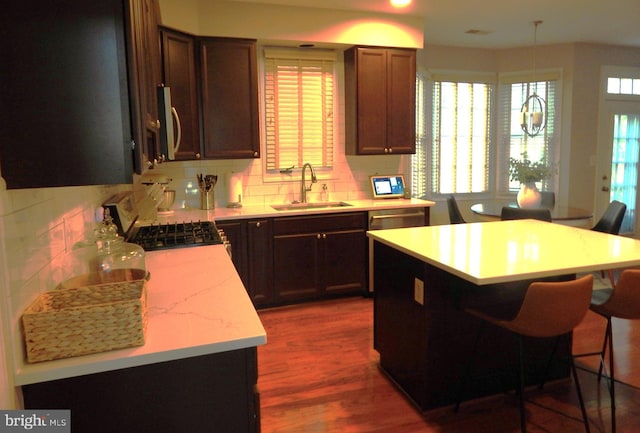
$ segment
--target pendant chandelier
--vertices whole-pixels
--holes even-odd
[[[534,26],[534,36],[533,59],[534,72],[533,81],[534,91],[526,99],[521,108],[520,119],[520,123],[523,131],[530,137],[536,137],[546,126],[546,101],[536,93],[537,86],[536,75],[536,54],[537,32],[538,25],[544,21],[538,20],[533,22]]]

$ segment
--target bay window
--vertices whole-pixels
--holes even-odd
[[[521,186],[509,179],[509,158],[521,159],[524,152],[531,161],[540,161],[550,166],[558,163],[560,130],[559,118],[560,72],[552,71],[536,75],[536,80],[531,80],[531,74],[505,74],[500,76],[496,85],[495,74],[436,73],[428,77],[420,71],[417,78],[416,129],[416,152],[411,161],[411,178],[412,196],[422,198],[436,198],[443,195],[456,194],[494,194],[514,193]],[[534,92],[546,101],[546,127],[535,138],[525,134],[520,125],[520,112],[523,102]],[[554,190],[555,178],[544,180],[537,186],[541,189]]]

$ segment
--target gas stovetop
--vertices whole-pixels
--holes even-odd
[[[129,237],[128,241],[140,245],[143,249],[148,251],[162,249],[178,248],[196,246],[222,244],[223,240],[214,222],[208,221],[198,221],[196,222],[189,222],[135,227]]]
[[[113,197],[107,202],[103,204],[104,209],[108,209],[118,229],[119,234],[129,242],[137,244],[147,251],[208,245],[225,244],[224,234],[219,232],[214,221],[202,221],[178,222],[166,224],[151,223],[147,224],[140,224],[136,205],[133,200],[132,193],[122,193]]]

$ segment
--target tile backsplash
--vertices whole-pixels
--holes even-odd
[[[96,220],[96,211],[108,197],[123,190],[131,189],[131,185],[93,186],[58,188],[46,188],[0,191],[0,274],[3,278],[0,282],[0,314],[2,329],[0,337],[0,383],[8,385],[0,387],[0,407],[5,408],[19,407],[20,403],[14,392],[12,384],[13,361],[23,356],[20,320],[23,311],[39,294],[51,289],[67,276],[60,265],[66,253],[79,241],[84,240],[93,228]]]
[[[198,173],[217,175],[218,180],[214,190],[216,207],[225,207],[231,201],[238,201],[230,197],[229,178],[232,173],[240,174],[242,181],[242,205],[256,205],[289,202],[300,199],[301,176],[299,166],[290,174],[265,175],[260,158],[255,160],[177,161],[160,164],[150,172],[166,175],[172,180],[166,188],[176,190],[175,208],[200,208],[200,194],[196,177]],[[369,176],[373,174],[387,174],[404,173],[410,156],[394,155],[390,156],[349,156],[337,162],[331,173],[316,169],[318,181],[307,194],[309,201],[319,201],[323,184],[327,184],[330,200],[342,200],[370,198]]]

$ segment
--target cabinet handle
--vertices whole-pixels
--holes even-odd
[[[201,154],[200,153],[196,153],[195,156],[196,159],[200,159],[201,158]]]
[[[261,227],[261,222],[257,222],[256,225],[257,228]]]
[[[258,157],[258,153],[256,150],[254,153],[254,157]]]
[[[317,239],[321,239],[321,235],[319,232],[317,235]]]
[[[323,239],[326,239],[327,237],[327,235],[323,233],[322,236]]]

